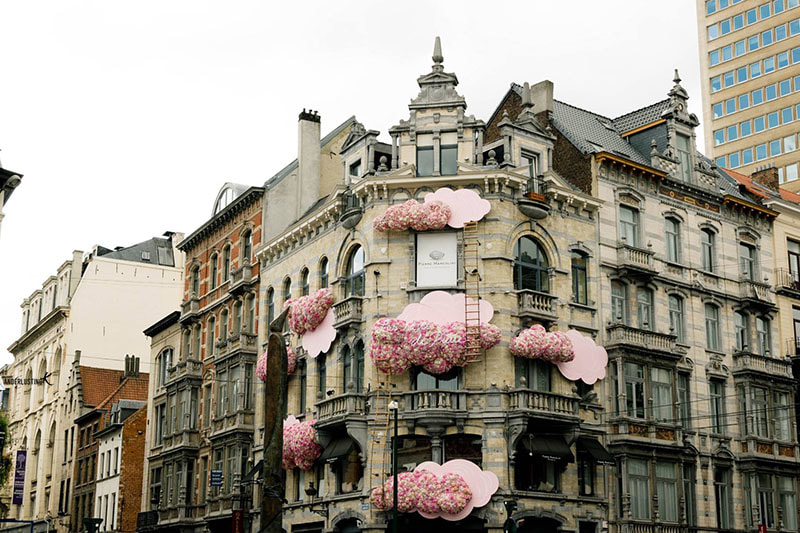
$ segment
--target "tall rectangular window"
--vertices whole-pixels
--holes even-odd
[[[753,428],[753,433],[760,437],[769,437],[769,423],[768,400],[767,389],[759,387],[751,387],[751,410],[750,414],[752,421]]]
[[[780,498],[780,505],[782,509],[782,513],[784,525],[784,529],[791,531],[796,531],[798,527],[797,516],[797,508],[794,484],[794,479],[790,477],[780,476],[778,479],[778,486]]]
[[[740,269],[742,277],[749,280],[756,280],[755,263],[755,248],[751,245],[744,243],[739,243]]]
[[[789,239],[787,239],[788,259],[788,265],[793,281],[800,281],[800,243]]]
[[[571,261],[573,292],[573,302],[586,305],[588,301],[587,292],[587,256],[576,252],[572,252]]]
[[[653,294],[649,289],[643,288],[639,288],[637,294],[637,309],[638,327],[642,329],[652,329],[653,325],[653,315],[652,311],[653,303]]]
[[[627,415],[631,417],[645,419],[645,381],[644,366],[633,363],[624,363]]]
[[[627,295],[626,286],[617,281],[611,282],[612,322],[628,324],[627,301]]]
[[[656,484],[659,506],[659,517],[663,520],[669,522],[678,522],[678,508],[677,485],[675,463],[663,462],[658,461],[656,464],[655,472],[656,476]]]
[[[714,469],[714,485],[717,523],[717,527],[721,529],[727,529],[731,527],[731,504],[730,475],[730,469],[718,467]]]
[[[672,376],[669,370],[661,368],[651,368],[651,393],[653,401],[652,409],[653,413],[653,418],[658,421],[672,421],[673,417],[673,412],[672,407],[673,403],[672,396]]]
[[[682,181],[689,182],[691,178],[691,144],[690,139],[688,136],[678,133],[676,139],[676,143],[679,161],[680,161],[680,170],[679,177]]]
[[[684,464],[682,470],[683,491],[684,501],[684,510],[688,526],[697,526],[696,493],[695,489],[696,481],[696,476],[694,464]]]
[[[774,418],[775,439],[780,440],[788,441],[792,439],[791,422],[791,414],[790,397],[788,393],[783,391],[775,391],[773,394],[773,403],[772,410]]]
[[[628,469],[629,485],[628,489],[630,494],[631,510],[631,517],[637,519],[650,519],[650,484],[648,462],[640,459],[629,459],[627,462]]]
[[[456,132],[447,132],[441,134],[440,157],[440,174],[444,176],[457,174],[457,170],[458,164],[457,160],[458,150],[458,140]]]
[[[702,264],[703,271],[714,272],[715,260],[715,233],[708,229],[701,229],[701,242]]]
[[[678,393],[680,416],[682,425],[685,430],[691,428],[691,404],[690,375],[681,373],[678,376]]]
[[[639,245],[638,232],[639,212],[635,209],[625,205],[620,205],[620,238],[627,245],[636,247]]]
[[[417,138],[417,155],[416,153],[417,176],[433,176],[433,171],[434,156],[433,135],[418,135]]]
[[[683,299],[676,295],[669,295],[668,300],[669,309],[670,327],[671,332],[676,336],[678,342],[684,342],[685,340],[684,336],[683,317]]]
[[[705,304],[705,318],[706,340],[706,348],[712,350],[719,350],[719,309],[715,306],[711,304]]]
[[[775,527],[774,504],[774,492],[772,484],[772,476],[768,474],[756,474],[757,482],[758,507],[760,523],[765,525],[769,528]]]
[[[668,218],[665,221],[666,250],[666,260],[672,262],[676,263],[680,261],[680,224],[676,219]]]
[[[734,315],[735,348],[740,351],[743,351],[749,349],[748,324],[747,316],[740,312],[736,311]]]
[[[770,325],[768,320],[762,317],[756,317],[757,350],[757,353],[761,355],[767,355],[770,351],[770,337],[769,333]]]

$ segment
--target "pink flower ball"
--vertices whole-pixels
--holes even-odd
[[[426,470],[420,470],[418,475],[416,481],[418,489],[417,500],[417,509],[422,512],[431,514],[440,512],[439,500],[438,499],[439,495],[442,491],[442,485],[440,479],[434,474]]]
[[[387,503],[385,495],[384,484],[376,487],[371,491],[370,496],[370,502],[372,506],[380,510],[384,511],[388,510],[390,504]]]
[[[500,341],[502,336],[502,332],[499,327],[489,323],[481,323],[481,345],[484,350],[488,350],[497,345]]]
[[[398,344],[404,341],[406,333],[406,322],[402,320],[393,318],[381,318],[373,324],[372,335],[373,342],[377,342],[383,344]]]
[[[441,512],[448,514],[457,514],[463,510],[472,498],[472,491],[461,475],[454,473],[445,473],[441,479],[441,489],[438,495],[438,502]]]
[[[560,331],[556,331],[549,334],[554,341],[553,343],[551,360],[555,362],[568,362],[574,360],[574,350],[572,342],[564,332]]]
[[[431,362],[440,351],[441,333],[441,329],[436,323],[425,320],[419,320],[406,323],[405,336],[403,340],[408,360],[411,365],[425,365]]]
[[[453,368],[453,364],[449,357],[442,354],[437,354],[434,358],[427,363],[423,365],[423,369],[427,372],[433,374],[442,374],[447,372]]]
[[[268,353],[265,351],[258,359],[256,369],[256,377],[263,382],[266,382],[267,371]],[[287,373],[292,374],[296,368],[297,358],[291,346],[287,346]]]
[[[290,309],[288,317],[290,329],[298,335],[302,335],[307,332],[315,330],[324,319],[334,302],[333,294],[331,288],[325,288],[319,290],[312,294],[298,298],[288,299],[284,306],[288,305]]]
[[[391,344],[382,344],[373,342],[370,346],[370,356],[379,371],[392,375],[400,374],[408,370],[410,363],[408,359],[403,345]]]
[[[402,472],[397,475],[398,483],[397,511],[403,513],[416,511],[416,489],[414,481],[414,472]],[[383,485],[386,505],[386,510],[394,509],[393,494],[394,477],[390,477]]]
[[[441,349],[444,356],[448,359],[452,366],[463,366],[467,363],[466,358],[466,327],[464,322],[452,322],[445,325],[441,328]]]

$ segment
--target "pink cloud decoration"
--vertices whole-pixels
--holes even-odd
[[[417,512],[424,517],[429,518],[441,517],[450,521],[455,521],[463,519],[471,513],[474,507],[482,507],[488,503],[492,495],[498,490],[499,482],[496,476],[493,472],[481,470],[478,466],[469,461],[461,459],[455,459],[440,465],[430,461],[419,464],[414,471],[428,471],[443,480],[448,474],[456,474],[463,480],[471,496],[460,511],[451,513],[445,512],[444,509],[452,511],[456,510],[466,495],[462,485],[455,481],[445,484],[441,492],[447,494],[445,505],[440,505],[440,512],[430,512],[430,507],[424,509],[418,505]]]
[[[566,379],[573,381],[581,380],[590,385],[605,377],[608,360],[607,352],[603,347],[596,344],[593,339],[573,329],[565,333],[573,345],[574,357],[570,362],[557,362],[558,369]]]
[[[446,226],[451,215],[451,206],[438,201],[420,203],[415,200],[411,199],[403,203],[390,206],[383,215],[376,217],[373,221],[373,228],[378,232],[390,231],[403,231],[410,228],[416,231],[438,230]]]
[[[407,305],[397,318],[409,322],[416,320],[427,320],[443,326],[451,322],[465,322],[465,297],[464,293],[453,294],[443,291],[432,291],[422,298],[420,302]],[[481,299],[479,303],[480,321],[488,323],[492,319],[494,312],[493,306],[487,300]]]
[[[268,353],[265,351],[258,359],[256,369],[256,377],[263,382],[266,381]],[[296,368],[297,358],[291,346],[287,346],[287,373],[292,374]]]
[[[540,323],[535,325],[520,332],[518,336],[512,339],[510,345],[510,351],[515,357],[538,358],[555,363],[571,361],[574,357],[572,341],[564,332],[555,331],[548,333]]]
[[[321,353],[327,352],[336,337],[336,330],[334,326],[335,321],[334,312],[330,309],[323,320],[315,330],[304,333],[301,338],[301,342],[302,346],[310,358],[315,358]]]
[[[300,422],[294,416],[290,416],[284,421],[283,434],[283,450],[282,465],[285,470],[297,468],[304,470],[311,469],[315,461],[319,458],[322,449],[318,442],[317,433],[314,427],[316,420]]]
[[[446,224],[453,228],[463,228],[466,222],[474,221],[478,221],[484,217],[490,211],[491,207],[490,202],[480,197],[474,190],[468,189],[459,189],[455,191],[449,188],[444,187],[426,195],[424,199],[425,203],[438,201],[450,207],[451,213]]]

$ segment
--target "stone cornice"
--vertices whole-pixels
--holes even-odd
[[[183,252],[192,247],[205,237],[211,234],[225,223],[233,219],[247,207],[261,198],[265,190],[263,187],[250,187],[227,206],[178,244],[177,248]]]
[[[69,307],[65,306],[59,306],[53,310],[40,321],[26,332],[16,341],[8,347],[8,351],[15,355],[20,351],[26,347],[29,343],[55,324],[59,318],[66,318],[69,313]]]

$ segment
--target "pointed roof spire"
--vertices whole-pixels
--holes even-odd
[[[675,84],[676,85],[680,84],[681,80],[681,79],[679,75],[677,67],[675,70],[674,68],[674,76],[673,81]]]
[[[439,36],[436,36],[435,39],[434,49],[432,59],[436,65],[441,65],[443,62],[443,56],[441,46],[441,41]]]

